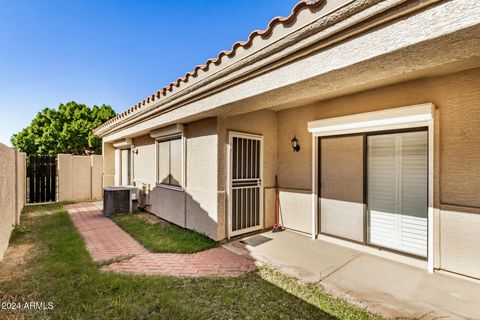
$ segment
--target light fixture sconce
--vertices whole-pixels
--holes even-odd
[[[295,134],[291,141],[291,145],[293,149],[293,152],[299,152],[300,148],[300,145],[298,143],[298,138],[297,140],[296,136]]]

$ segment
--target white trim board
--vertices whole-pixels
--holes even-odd
[[[312,135],[312,233],[312,238],[317,238],[318,234],[316,227],[318,223],[318,183],[317,179],[318,173],[318,137],[378,131],[382,131],[421,127],[428,127],[428,240],[428,254],[427,269],[431,274],[434,270],[434,253],[433,242],[434,238],[433,234],[434,230],[433,222],[434,209],[433,205],[434,191],[434,109],[433,103],[426,103],[417,105],[388,109],[383,110],[325,119],[308,122],[308,130]]]
[[[175,124],[152,131],[149,134],[151,138],[156,139],[167,139],[173,136],[177,136],[184,135],[184,126],[181,124]]]
[[[406,128],[410,128],[428,125],[428,121],[433,120],[433,103],[424,104],[364,113],[325,119],[308,122],[308,131],[316,136],[325,136],[346,134],[362,132],[367,132],[387,130]]]
[[[113,147],[116,149],[127,149],[132,147],[133,145],[132,139],[130,138],[126,138],[128,139],[123,139],[115,142],[114,144],[113,142]]]

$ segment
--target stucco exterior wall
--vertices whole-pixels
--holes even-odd
[[[16,151],[16,157],[16,197],[16,216],[15,223],[18,224],[20,223],[20,216],[23,209],[26,203],[26,153]]]
[[[263,175],[264,197],[264,228],[272,227],[276,223],[275,210],[275,176],[277,173],[277,118],[275,112],[268,110],[262,110],[260,111],[219,119],[219,136],[218,171],[219,201],[224,200],[220,205],[224,214],[223,226],[219,223],[219,234],[218,236],[221,240],[227,236],[227,226],[228,206],[226,197],[227,179],[227,159],[228,155],[227,146],[229,142],[229,131],[253,134],[263,136]],[[290,145],[290,140],[287,144]]]
[[[109,143],[102,143],[103,168],[103,187],[112,186],[116,185],[115,184],[115,152],[113,146],[113,144]]]
[[[218,165],[219,161],[218,156],[218,130],[216,117],[190,123],[186,127],[186,227],[203,233],[216,240],[220,240],[218,233],[218,223],[219,218],[218,201]]]
[[[174,190],[159,186],[153,188],[150,194],[150,203],[151,205],[148,209],[150,212],[166,220],[178,225],[182,227],[186,227],[185,204],[185,191]]]
[[[155,186],[156,180],[155,173],[156,175],[156,153],[155,140],[148,135],[146,135],[133,139],[133,145],[135,149],[135,152],[133,152],[133,180],[139,188],[143,184],[150,185],[151,190]]]
[[[435,267],[475,277],[480,276],[480,253],[477,245],[480,232],[480,132],[480,89],[480,69],[477,68],[440,77],[422,79],[380,88],[317,103],[307,106],[278,111],[278,171],[279,183],[282,188],[304,191],[311,189],[312,152],[311,135],[307,130],[308,121],[391,108],[431,102],[436,106],[435,119],[435,183],[436,187],[435,202],[436,211],[435,222],[435,252],[439,255],[435,259]],[[286,142],[295,134],[302,148],[298,153],[292,153],[290,147]],[[296,210],[289,211],[284,207],[282,212],[287,222],[289,215],[293,216],[297,214]],[[301,207],[311,206],[309,198],[305,198]]]
[[[156,151],[155,140],[148,135],[144,135],[133,139],[133,146],[136,150],[133,154],[133,180],[138,187],[145,185],[149,186],[151,190],[149,200],[151,205],[148,210],[158,216],[183,227],[195,230],[217,240],[218,203],[217,198],[217,167],[218,161],[217,156],[218,150],[217,121],[213,118],[186,124],[184,135],[186,141],[185,146],[185,185],[181,191],[163,186],[156,186]]]
[[[58,154],[58,177],[59,181],[58,192],[58,201],[76,201],[99,200],[103,197],[102,192],[103,188],[102,175],[102,156],[98,155],[86,156],[76,156],[68,154]]]
[[[150,206],[147,210],[156,215],[166,220],[176,224],[182,227],[186,227],[186,205],[185,201],[186,195],[184,191],[171,189],[156,185],[156,149],[155,140],[148,135],[144,135],[133,139],[132,146],[135,150],[132,154],[133,162],[132,180],[139,189],[146,185],[149,195],[149,202]]]
[[[289,229],[306,233],[311,233],[312,227],[312,218],[311,214],[312,210],[311,199],[311,191],[295,189],[280,189],[279,196],[279,203],[280,219],[282,226],[286,227]]]
[[[0,144],[0,260],[2,260],[8,245],[12,229],[15,224],[19,223],[20,219],[20,215],[25,203],[25,184],[26,180],[25,173],[25,155],[10,147]]]
[[[440,259],[438,267],[448,270],[480,279],[480,245],[480,214],[462,212],[445,210],[441,210],[440,217],[440,243],[439,248],[440,253],[439,257]]]

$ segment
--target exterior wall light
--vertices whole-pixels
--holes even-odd
[[[291,145],[293,149],[293,152],[298,152],[300,149],[300,145],[298,144],[298,140],[295,135],[294,136],[291,141]]]

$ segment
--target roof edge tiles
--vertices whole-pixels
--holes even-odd
[[[206,61],[204,65],[199,65],[195,67],[193,71],[186,73],[185,76],[179,78],[175,81],[164,87],[140,102],[137,103],[121,113],[110,119],[101,125],[94,129],[95,133],[102,129],[110,126],[119,121],[129,117],[131,115],[138,112],[142,109],[163,96],[163,97],[167,96],[170,91],[171,93],[174,87],[179,87],[183,83],[187,83],[191,77],[197,77],[200,70],[201,71],[208,72],[210,64],[213,64],[217,66],[221,64],[222,57],[233,57],[239,48],[250,49],[255,38],[259,37],[263,39],[269,37],[276,25],[280,24],[284,25],[288,25],[294,21],[301,10],[307,8],[314,9],[324,2],[326,0],[303,0],[295,5],[288,17],[275,17],[269,22],[265,30],[256,30],[251,33],[246,41],[241,41],[235,42],[230,50],[226,51],[221,51],[217,56]]]

